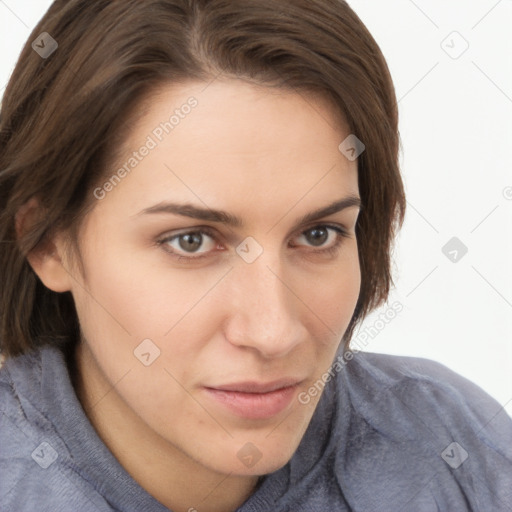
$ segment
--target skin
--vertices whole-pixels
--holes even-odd
[[[88,213],[80,232],[80,249],[85,272],[82,276],[74,260],[66,255],[66,233],[57,233],[49,245],[31,254],[28,260],[45,285],[56,292],[71,291],[76,305],[83,335],[76,349],[77,370],[74,385],[80,402],[97,433],[132,477],[161,503],[175,511],[234,511],[254,490],[259,476],[278,470],[290,460],[309,423],[320,396],[313,397],[306,406],[297,400],[330,366],[354,310],[361,286],[355,227],[359,210],[356,205],[306,224],[296,224],[306,214],[348,196],[358,197],[357,162],[346,159],[337,147],[350,132],[323,98],[230,80],[167,86],[151,96],[144,114],[134,124],[117,165],[121,166],[171,112],[193,95],[199,105]],[[290,404],[272,418],[255,420],[240,417],[211,398],[203,388],[244,381],[268,382],[291,376],[301,381]],[[226,211],[243,219],[243,229],[167,213],[138,215],[142,210],[164,201],[183,202]],[[216,237],[203,236],[200,248],[187,252],[177,239],[159,245],[161,238],[208,226]],[[336,244],[337,233],[328,229],[316,244],[311,228],[327,224],[341,227],[347,231],[334,255],[320,252]],[[253,237],[264,251],[253,263],[247,263],[235,250],[248,237]],[[146,367],[133,352],[147,338],[159,348],[161,355]],[[253,467],[247,467],[236,454],[249,441],[263,456]],[[194,262],[172,257],[172,249],[183,256],[208,255]]]

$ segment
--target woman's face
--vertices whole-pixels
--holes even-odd
[[[169,86],[153,97],[144,116],[137,121],[109,178],[94,191],[97,201],[81,230],[80,245],[85,275],[73,269],[69,287],[75,300],[83,334],[79,369],[88,397],[91,417],[122,417],[124,427],[111,438],[136,431],[140,439],[155,441],[164,452],[169,447],[202,466],[223,474],[250,475],[270,473],[285,464],[292,456],[312,416],[320,395],[312,396],[308,403],[298,399],[328,370],[353,313],[361,286],[355,227],[359,209],[355,204],[304,222],[304,217],[350,197],[358,198],[357,162],[348,160],[337,147],[350,133],[339,124],[328,104],[315,97],[255,86],[237,80],[215,81],[209,85],[202,83]]]

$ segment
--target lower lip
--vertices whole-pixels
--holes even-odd
[[[237,415],[249,419],[268,419],[280,413],[289,405],[293,398],[296,391],[297,386],[291,386],[267,393],[249,393],[219,390],[211,388],[204,388],[210,397]]]

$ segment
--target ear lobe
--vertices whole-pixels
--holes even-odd
[[[66,269],[63,262],[64,250],[64,244],[59,233],[54,238],[42,242],[29,253],[27,254],[26,259],[36,274],[47,288],[56,292],[65,292],[71,290],[71,277]],[[18,211],[15,216],[15,224],[16,234],[18,239],[36,217],[39,210],[39,203],[35,198],[31,198],[28,202],[23,205]]]

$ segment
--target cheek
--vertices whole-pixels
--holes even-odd
[[[334,333],[343,334],[351,319],[360,293],[361,281],[361,274],[356,244],[354,242],[354,249],[346,253],[345,257],[340,260],[339,264],[333,266],[329,269],[323,269],[316,279],[310,281],[314,284],[303,283],[302,288],[303,296],[308,298],[308,304],[319,321],[330,329],[330,338]]]
[[[305,287],[310,301],[312,313],[309,317],[313,324],[307,329],[314,334],[315,343],[316,375],[319,376],[330,367],[351,320],[360,294],[361,276],[359,261],[356,250],[350,257],[344,259],[342,263],[316,281],[314,286]]]
[[[129,334],[133,339],[162,338],[184,319],[203,299],[225,273],[225,269],[216,269],[205,271],[190,269],[179,269],[166,265],[164,261],[149,261],[137,253],[126,251],[117,251],[114,244],[103,252],[103,257],[88,268],[85,286],[87,292],[83,293],[78,289],[85,307],[83,316],[90,316],[103,328],[109,326],[125,335]]]

